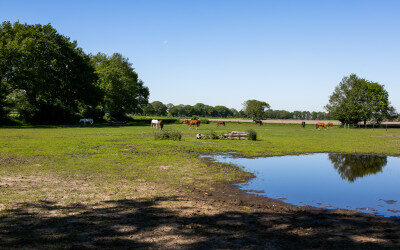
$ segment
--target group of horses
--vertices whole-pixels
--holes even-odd
[[[316,125],[316,129],[320,129],[321,126],[323,128],[326,129],[330,127],[333,128],[333,123],[331,122],[329,122],[326,124],[322,122],[317,122]],[[306,123],[303,121],[301,124],[303,128],[305,127]]]
[[[197,130],[200,125],[200,120],[196,119],[189,120],[185,119],[186,120],[182,120],[182,124],[188,124],[190,130],[193,125],[194,128],[195,126]]]
[[[196,119],[188,120],[189,119],[184,119],[183,121],[182,119],[182,124],[186,124],[190,127],[188,128],[191,129],[191,127],[196,127],[197,130],[200,125],[200,120]],[[163,129],[163,125],[164,125],[162,120],[158,120],[154,119],[152,120],[151,121],[151,127],[157,128]],[[326,124],[322,122],[317,122],[316,125],[316,129],[320,129],[320,127],[326,129],[330,127],[333,128],[333,123],[331,122],[326,123]],[[226,125],[225,121],[218,121],[217,123],[217,127]],[[254,123],[260,125],[260,126],[264,124],[263,123],[261,120],[253,120]],[[303,121],[301,124],[303,128],[306,126],[306,123]]]

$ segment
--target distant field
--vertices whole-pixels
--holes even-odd
[[[54,127],[0,128],[0,247],[67,247],[73,242],[88,247],[110,246],[108,241],[123,243],[134,242],[154,247],[187,247],[211,237],[208,233],[218,229],[225,236],[227,227],[216,228],[205,216],[233,211],[243,213],[237,218],[242,218],[247,213],[256,210],[239,202],[235,196],[227,191],[221,191],[223,195],[215,201],[210,199],[219,193],[218,184],[247,180],[251,175],[231,166],[214,163],[210,164],[197,157],[198,153],[211,154],[222,152],[234,152],[246,156],[261,156],[323,152],[352,152],[400,155],[400,129],[347,129],[336,127],[325,130],[317,130],[313,125],[303,128],[299,125],[285,124],[271,124],[263,126],[247,123],[229,123],[224,127],[212,123],[189,130],[187,125],[175,124],[164,126],[168,130],[176,130],[183,133],[182,141],[154,140],[153,134],[156,130],[146,126],[104,127]],[[258,134],[259,141],[207,140],[196,140],[195,133],[243,131],[254,129]],[[283,216],[298,216],[288,212],[281,205],[273,203],[276,215],[267,218],[282,218],[282,224],[287,223]],[[276,228],[285,241],[285,234],[293,235],[295,231]],[[228,208],[223,202],[228,198],[234,201]],[[242,236],[249,232],[246,226],[241,232]],[[301,222],[298,228],[311,227]],[[170,221],[169,213],[175,215]],[[199,226],[200,219],[206,223]],[[155,241],[148,243],[149,238]]]

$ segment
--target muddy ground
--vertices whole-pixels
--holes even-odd
[[[400,224],[387,218],[344,210],[326,210],[309,207],[297,207],[280,201],[245,193],[235,187],[232,183],[224,182],[216,183],[210,190],[192,186],[173,188],[139,180],[121,183],[126,190],[132,189],[136,191],[122,199],[110,199],[108,191],[102,191],[84,181],[63,183],[66,180],[52,180],[50,176],[8,177],[2,179],[22,193],[29,189],[39,187],[45,181],[53,183],[55,191],[60,187],[69,186],[72,190],[70,195],[76,196],[81,188],[93,189],[93,193],[100,197],[99,201],[88,202],[62,203],[55,192],[54,197],[47,195],[45,199],[29,202],[20,202],[2,212],[0,219],[0,248],[11,248],[138,248],[171,249],[177,248],[190,249],[328,249],[400,249]]]

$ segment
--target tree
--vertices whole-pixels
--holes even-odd
[[[239,117],[239,113],[235,108],[231,108],[230,110],[231,114],[232,117],[237,118]]]
[[[155,101],[151,103],[152,106],[154,110],[154,114],[158,116],[166,116],[167,114],[167,108],[168,110],[167,106],[162,103],[163,102],[157,101]]]
[[[256,100],[248,100],[243,104],[244,106],[244,111],[247,116],[253,119],[258,119],[256,120],[263,119],[265,116],[265,111],[270,108],[270,105],[268,103]]]
[[[171,103],[168,103],[166,106],[167,108],[167,113],[171,112],[169,111],[175,106]]]
[[[8,109],[9,104],[6,99],[10,92],[10,89],[8,85],[5,81],[5,80],[0,78],[0,123],[6,119],[8,112],[7,107]]]
[[[356,124],[360,121],[364,121],[365,124],[367,120],[374,119],[379,123],[385,118],[389,118],[389,112],[393,109],[390,105],[388,98],[388,94],[383,85],[360,78],[356,74],[351,74],[350,76],[344,77],[333,93],[330,97],[329,104],[325,106],[326,109],[333,118],[337,119],[343,123]]]
[[[91,58],[97,74],[99,75],[98,85],[105,93],[102,104],[104,109],[111,119],[117,120],[120,119],[124,119],[127,113],[141,112],[142,108],[146,106],[148,102],[149,90],[138,77],[138,75],[134,70],[131,63],[119,53],[114,53],[111,57],[101,53],[99,53]]]
[[[217,116],[217,112],[216,112],[215,108],[209,105],[205,105],[206,115],[206,116],[211,117],[215,117]]]
[[[181,107],[179,105],[177,106],[171,106],[173,107],[169,108],[168,115],[173,117],[177,117],[180,116],[181,111]]]
[[[198,103],[193,106],[193,111],[195,115],[203,117],[206,116],[206,108],[204,104],[202,103]]]
[[[144,105],[142,108],[142,114],[147,116],[151,116],[156,114],[156,112],[153,106],[154,105],[147,103],[149,104]]]
[[[94,85],[97,78],[88,56],[78,47],[76,41],[71,42],[69,38],[60,34],[50,25],[30,25],[17,23],[3,22],[0,27],[0,97],[3,103],[5,94],[10,94],[15,98],[11,102],[21,104],[16,107],[22,118],[26,121],[40,123],[69,122],[79,113],[81,107],[98,105],[102,95],[101,90]]]
[[[218,117],[227,117],[231,116],[232,113],[231,113],[230,109],[224,106],[215,106],[214,108],[216,112]]]

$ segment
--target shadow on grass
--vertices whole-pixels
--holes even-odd
[[[76,204],[68,206],[59,206],[50,202],[25,203],[13,209],[8,210],[0,218],[0,248],[111,248],[162,248],[166,246],[191,249],[230,248],[294,248],[373,248],[398,247],[398,232],[392,231],[393,224],[378,219],[362,217],[338,217],[333,214],[320,214],[316,215],[311,212],[282,213],[274,212],[226,212],[213,215],[199,215],[195,213],[185,216],[179,214],[169,209],[156,206],[161,200],[175,201],[176,197],[162,197],[151,200],[116,200],[104,202],[95,206],[88,206],[81,204]],[[387,241],[386,243],[379,241],[374,242],[356,241],[353,237],[362,237],[369,238],[378,237]],[[53,216],[39,215],[36,210],[50,214],[54,212],[60,212],[65,215]],[[189,208],[181,207],[181,212]],[[293,233],[299,229],[302,233]]]

